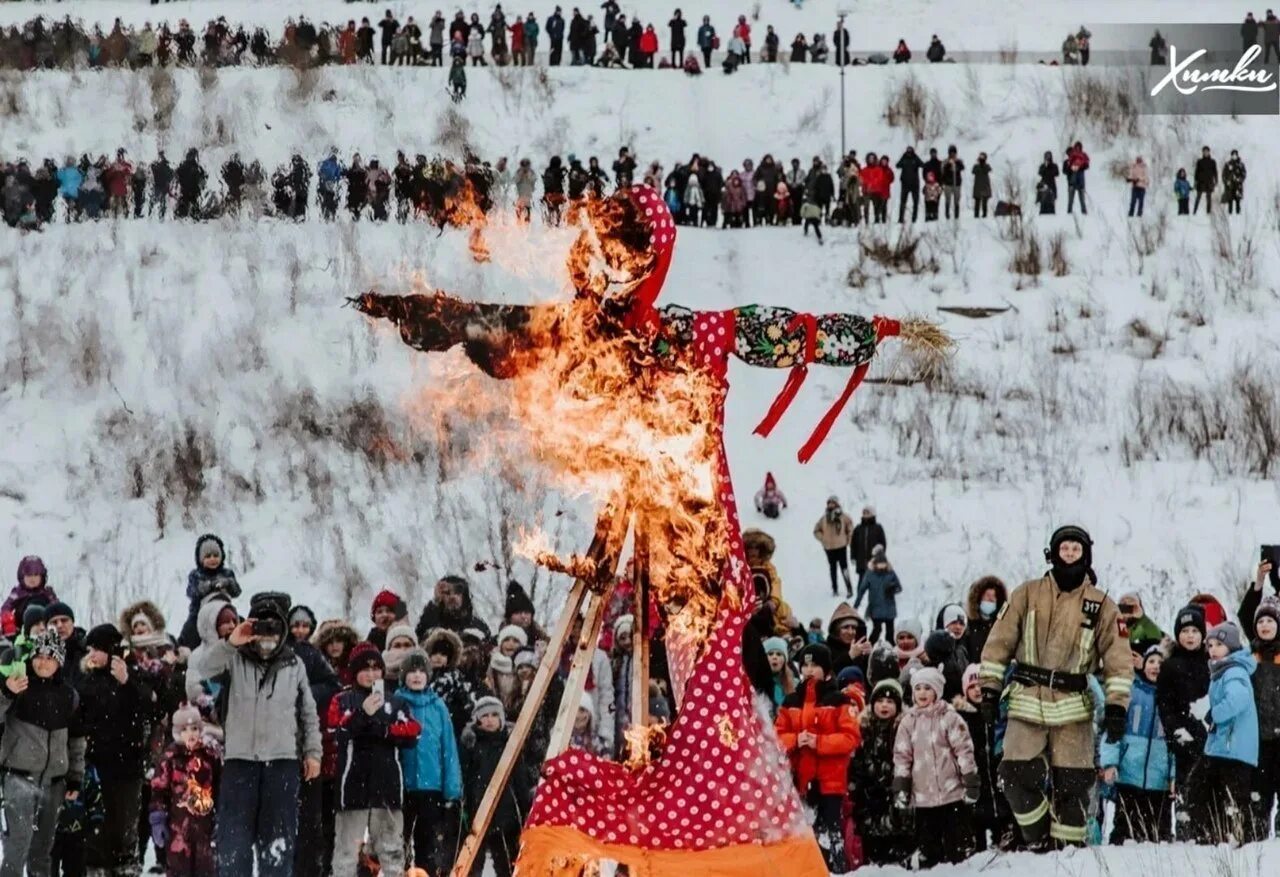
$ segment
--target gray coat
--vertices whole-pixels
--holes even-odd
[[[86,738],[71,731],[78,723],[65,717],[60,720],[49,715],[50,724],[62,726],[49,729],[20,719],[14,706],[25,694],[15,697],[6,690],[0,696],[0,722],[4,722],[4,733],[0,743],[0,767],[6,770],[28,774],[37,785],[46,786],[64,777],[71,786],[78,788],[83,778],[85,767]],[[59,682],[68,689],[61,694],[70,701],[62,706],[70,708],[69,713],[78,712],[78,696],[68,682]]]
[[[270,659],[262,660],[247,655],[223,640],[203,646],[204,656],[197,669],[189,666],[189,672],[198,672],[202,680],[228,674],[223,683],[228,689],[225,722],[225,759],[259,762],[306,758],[320,759],[322,754],[318,715],[303,663],[286,645]]]
[[[858,608],[864,596],[868,599],[867,616],[874,621],[884,621],[896,619],[896,595],[903,590],[896,573],[892,569],[880,570],[871,567],[862,576],[858,586],[854,609]]]

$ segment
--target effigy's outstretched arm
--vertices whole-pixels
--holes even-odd
[[[500,378],[510,377],[515,371],[517,357],[535,352],[537,344],[532,327],[536,322],[544,327],[554,324],[560,307],[553,305],[522,306],[471,302],[438,291],[432,294],[386,295],[369,292],[349,300],[360,312],[374,318],[389,320],[396,325],[405,343],[423,352],[443,352],[461,344],[468,357],[488,375]]]

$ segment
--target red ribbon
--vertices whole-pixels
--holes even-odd
[[[779,421],[798,393],[807,376],[808,371],[807,364],[815,360],[817,324],[816,318],[813,314],[801,313],[794,316],[787,326],[786,333],[790,334],[803,327],[805,331],[805,345],[803,354],[799,362],[793,367],[783,388],[775,399],[764,418],[753,432],[758,435],[768,436]]]
[[[824,441],[847,402],[863,381],[869,369],[870,361],[857,367],[840,396],[828,410],[798,454],[799,463],[807,463]],[[872,321],[875,331],[877,345],[886,338],[900,335],[901,323],[897,320],[876,316]]]

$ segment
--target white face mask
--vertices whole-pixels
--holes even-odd
[[[255,645],[262,657],[269,657],[274,653],[279,645],[279,638],[264,638],[256,641]]]
[[[997,603],[993,601],[981,601],[979,607],[982,615],[988,617],[994,615],[997,610]]]

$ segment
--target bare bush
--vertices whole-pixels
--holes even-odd
[[[149,75],[150,81],[150,97],[152,109],[152,120],[158,131],[163,133],[170,131],[177,102],[177,91],[175,81],[171,70],[164,66],[155,66]]]
[[[1149,459],[1161,461],[1179,452],[1191,454],[1192,459],[1208,462],[1220,475],[1268,478],[1280,470],[1280,393],[1273,380],[1280,363],[1274,360],[1267,363],[1252,363],[1201,383],[1180,382],[1168,377],[1141,379],[1135,386],[1121,449],[1125,465]]]
[[[1087,127],[1108,141],[1113,141],[1122,135],[1137,137],[1140,132],[1139,104],[1135,99],[1127,79],[1119,73],[1098,74],[1081,70],[1068,72],[1065,77],[1066,118],[1073,127]]]
[[[1034,282],[1044,270],[1044,266],[1041,245],[1037,234],[1034,229],[1028,229],[1026,225],[1020,222],[1010,224],[1018,231],[1014,240],[1014,248],[1009,270],[1013,273],[1022,277],[1032,278]]]
[[[1049,241],[1049,263],[1050,269],[1054,276],[1059,277],[1067,276],[1070,272],[1070,268],[1065,246],[1065,235],[1061,230],[1052,235]]]
[[[1146,322],[1139,318],[1134,318],[1126,326],[1131,341],[1141,348],[1140,352],[1148,359],[1157,359],[1163,352],[1168,339],[1162,334],[1152,329]]]
[[[912,75],[907,75],[888,96],[883,115],[889,127],[901,127],[909,130],[917,142],[936,139],[942,136],[948,126],[948,114],[942,101]]]
[[[439,116],[437,126],[438,132],[435,140],[446,152],[459,155],[463,154],[469,147],[472,135],[470,123],[466,117],[453,106],[446,106]]]
[[[1017,40],[1001,43],[998,48],[998,59],[1000,64],[1017,64],[1019,57],[1019,50]]]
[[[1214,274],[1215,286],[1231,301],[1240,301],[1242,291],[1254,288],[1257,280],[1257,265],[1258,249],[1252,229],[1233,230],[1229,217],[1222,209],[1210,215],[1213,235],[1213,251],[1216,263]]]
[[[877,233],[865,233],[859,235],[859,245],[863,256],[889,271],[902,274],[920,275],[926,273],[937,274],[941,268],[924,236],[914,231],[911,225],[902,225],[896,239],[892,241]]]

